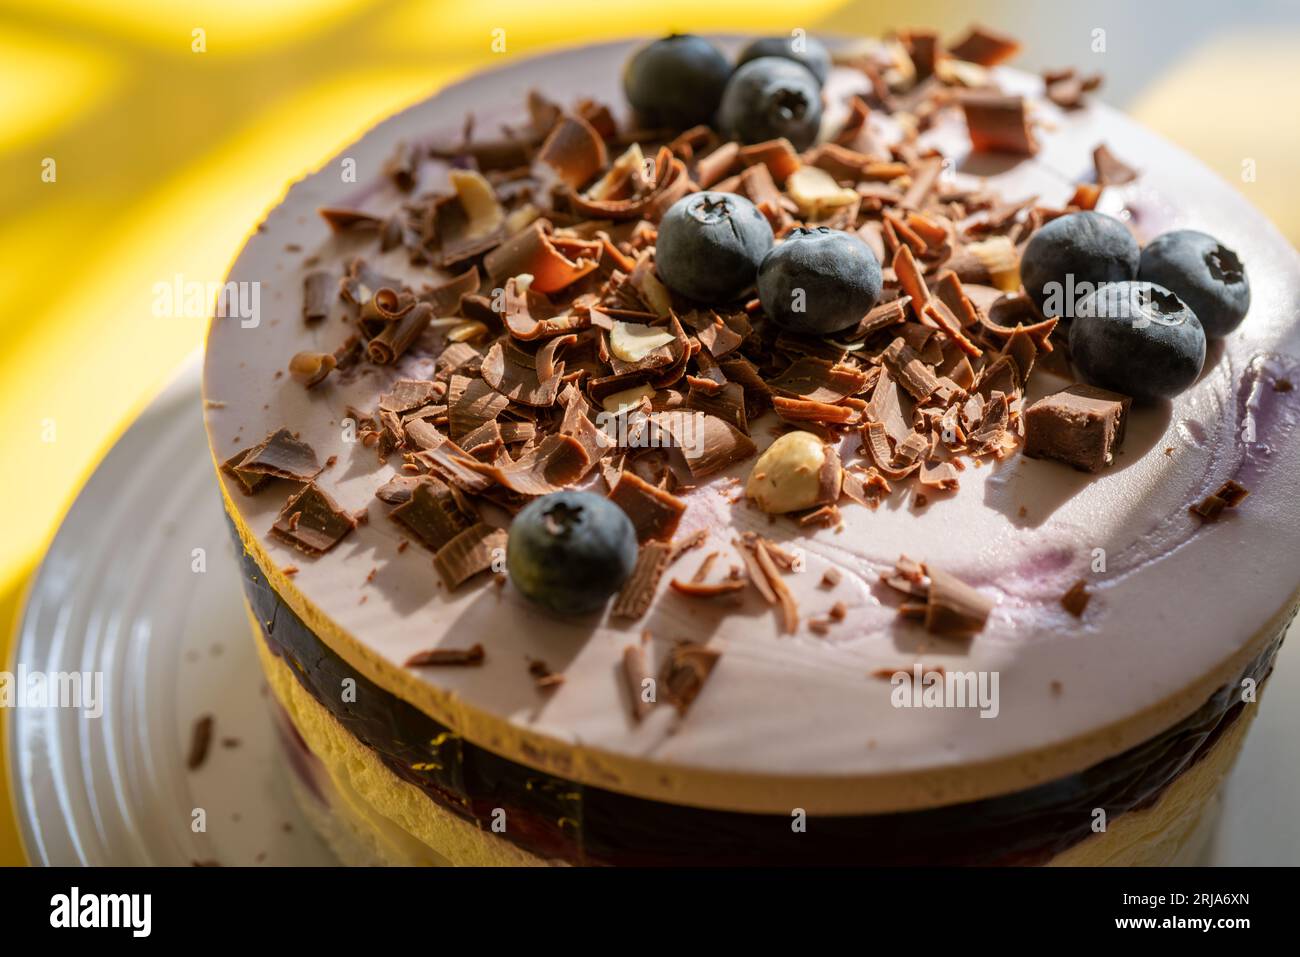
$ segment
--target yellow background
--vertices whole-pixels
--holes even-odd
[[[1109,72],[1121,83],[1114,100],[1236,182],[1243,159],[1254,159],[1259,177],[1240,188],[1295,241],[1300,237],[1300,197],[1294,190],[1300,134],[1293,118],[1300,87],[1294,64],[1300,49],[1300,20],[1281,3],[1091,3],[1083,16],[1073,6],[1027,2],[959,3],[921,0],[908,6],[908,25],[888,21],[902,12],[877,3],[809,0],[796,6],[764,0],[664,0],[612,6],[567,0],[494,3],[438,0],[0,0],[0,455],[0,668],[29,574],[75,492],[107,448],[203,337],[203,320],[154,317],[151,308],[155,282],[219,280],[250,229],[290,182],[343,147],[373,122],[479,66],[548,46],[675,30],[878,33],[892,26],[937,25],[953,35],[974,18],[1026,39],[1028,68],[1068,63]],[[22,861],[7,794],[0,788],[0,865]],[[1109,28],[1110,50],[1101,58],[1088,45],[1095,26]],[[493,53],[492,36],[505,29],[506,53]],[[54,182],[42,180],[53,160]]]

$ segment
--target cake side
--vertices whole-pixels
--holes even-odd
[[[542,615],[507,588],[445,594],[418,548],[399,552],[402,535],[372,498],[391,472],[371,465],[372,450],[345,444],[340,426],[351,399],[376,393],[375,383],[308,393],[279,373],[295,351],[334,348],[338,323],[306,331],[299,318],[305,257],[339,261],[351,251],[316,218],[317,206],[363,206],[378,213],[395,208],[401,197],[377,173],[399,143],[455,126],[465,110],[514,117],[532,85],[563,103],[586,93],[584,77],[615,76],[630,47],[614,45],[518,64],[467,82],[383,124],[342,158],[355,159],[361,185],[341,182],[338,161],[296,186],[237,261],[231,280],[260,282],[268,316],[256,330],[218,319],[211,332],[205,381],[210,436],[217,462],[289,423],[322,455],[340,457],[321,479],[342,506],[373,513],[338,549],[310,562],[267,536],[284,496],[246,498],[223,478],[227,507],[249,551],[290,606],[359,671],[484,747],[571,778],[664,800],[759,810],[804,806],[819,810],[860,811],[938,804],[1017,789],[1079,769],[1155,734],[1192,710],[1261,648],[1295,602],[1295,578],[1276,559],[1300,537],[1287,503],[1296,493],[1293,403],[1271,387],[1295,366],[1296,254],[1234,194],[1193,162],[1103,107],[1057,117],[1039,155],[990,178],[1005,194],[1064,204],[1098,141],[1146,166],[1139,185],[1123,192],[1142,232],[1185,223],[1215,230],[1250,262],[1257,293],[1251,316],[1197,386],[1166,410],[1133,415],[1122,466],[1094,483],[1022,457],[964,475],[962,489],[919,510],[893,505],[875,512],[845,508],[845,531],[787,529],[729,500],[722,481],[745,475],[744,465],[692,493],[680,532],[706,529],[723,549],[735,533],[750,529],[805,548],[808,572],[790,580],[809,615],[831,604],[816,584],[830,565],[845,573],[834,597],[848,612],[827,634],[782,637],[769,607],[751,596],[741,609],[718,610],[661,595],[642,625],[629,629],[603,619],[578,624]],[[940,643],[897,621],[874,587],[900,553],[938,562],[999,599],[987,629],[969,643]],[[711,636],[726,647],[706,689],[680,722],[666,708],[641,725],[632,720],[616,674],[623,649],[645,627],[657,641]],[[899,712],[877,673],[921,658],[935,666],[1000,674],[1000,718],[982,721],[977,712]],[[483,668],[418,671],[402,667],[411,654],[440,645],[459,646],[472,634],[492,642]],[[1217,525],[1200,527],[1185,508],[1237,473],[1251,489],[1250,507]],[[1059,598],[1090,564],[1095,547],[1105,548],[1108,566],[1081,621],[1060,610]],[[966,133],[960,123],[941,123],[932,136],[962,168]],[[563,686],[541,696],[527,667],[532,659],[566,675]],[[1254,441],[1238,442],[1247,414],[1254,420]],[[421,188],[437,188],[443,172],[431,166]],[[1180,586],[1180,582],[1214,580],[1214,593]],[[1178,610],[1149,596],[1178,591]],[[375,261],[386,270],[407,272],[404,262]],[[753,436],[761,448],[771,439],[758,423]],[[669,573],[689,576],[697,557]]]

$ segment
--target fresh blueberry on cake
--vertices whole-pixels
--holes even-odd
[[[682,38],[602,44],[515,62],[472,77],[386,120],[287,193],[251,236],[229,279],[261,284],[262,321],[212,320],[203,375],[208,439],[245,581],[248,616],[301,802],[343,861],[412,864],[1157,864],[1195,861],[1298,600],[1300,444],[1300,256],[1233,189],[1187,155],[1097,101],[1099,79],[1062,68],[1039,78],[1007,67],[1017,41],[980,27],[958,36],[908,29],[886,38]]]
[[[698,302],[709,304],[732,301],[754,286],[760,262],[773,244],[772,226],[749,198],[733,193],[706,191],[684,196],[669,208],[659,225],[656,246],[656,272],[668,287]]]
[[[758,296],[765,314],[779,327],[810,334],[830,334],[857,324],[877,302],[882,289],[882,275],[879,263],[866,243],[852,233],[823,227],[795,227],[763,258],[758,271]]]
[[[1070,358],[1085,381],[1141,399],[1171,398],[1191,386],[1203,369],[1207,339],[1196,314],[1171,291],[1149,282],[1124,282],[1104,285],[1084,298],[1069,331]]]
[[[811,146],[818,132],[822,113],[820,83],[807,66],[785,56],[764,56],[744,63],[738,67],[727,82],[718,111],[718,122],[721,129],[741,143],[754,144],[779,139],[787,140],[795,149],[801,150]]]
[[[702,38],[690,35],[674,35],[648,43],[629,59],[623,75],[623,87],[628,103],[645,121],[682,129],[711,120],[731,74],[731,65],[713,44]]]
[[[1178,295],[1195,313],[1208,337],[1217,339],[1229,335],[1242,323],[1250,307],[1250,290],[1245,268],[1237,254],[1210,235],[1194,230],[1177,230],[1159,236],[1143,249],[1138,274],[1138,279],[1161,285]]]
[[[789,36],[759,38],[746,45],[741,51],[737,59],[737,66],[742,66],[750,61],[763,57],[782,57],[801,64],[811,72],[820,84],[825,84],[829,77],[832,65],[830,52],[823,43],[815,38],[804,35],[793,34]]]
[[[510,525],[507,565],[513,585],[525,596],[557,612],[564,614],[580,614],[602,607],[630,575],[637,555],[637,534],[626,512],[606,497],[589,492],[567,490],[536,497],[517,514]]]
[[[1052,317],[1069,316],[1073,308],[1074,289],[1083,297],[1104,284],[1136,279],[1141,253],[1137,242],[1125,225],[1113,217],[1092,211],[1078,211],[1055,218],[1034,233],[1025,247],[1020,266],[1021,278],[1026,291],[1043,314]]]

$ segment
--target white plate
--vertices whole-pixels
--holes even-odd
[[[18,637],[15,661],[44,672],[102,671],[106,701],[102,718],[88,719],[75,709],[15,709],[10,724],[9,753],[22,834],[30,861],[43,864],[182,865],[204,860],[228,864],[333,864],[335,860],[306,824],[291,796],[289,772],[280,762],[261,673],[243,612],[236,559],[215,486],[203,431],[196,356],[114,447],[75,501],[36,576]],[[1294,626],[1228,789],[1211,864],[1300,864],[1300,775],[1300,741],[1292,730],[1300,723],[1300,640]],[[206,764],[194,773],[186,770],[186,757],[194,721],[207,713],[215,717],[214,741]],[[206,832],[195,833],[190,825],[196,808],[206,810]],[[204,549],[207,571],[194,572],[194,549]]]
[[[207,452],[199,394],[199,361],[196,355],[109,453],[75,501],[35,578],[18,637],[13,665],[44,672],[102,672],[104,707],[99,719],[70,708],[13,710],[8,751],[22,836],[30,862],[57,865],[185,865],[197,861],[237,864],[333,864],[334,859],[306,823],[290,793],[290,777],[279,756],[264,685],[241,600],[238,569]],[[212,744],[204,765],[192,773],[185,765],[194,721],[207,713],[215,718]],[[206,830],[193,828],[196,808],[205,811]],[[196,571],[195,549],[202,549],[207,571]]]

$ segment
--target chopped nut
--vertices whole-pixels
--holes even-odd
[[[996,236],[986,240],[965,245],[953,258],[948,265],[961,280],[978,284],[991,285],[1005,292],[1016,292],[1020,287],[1019,256],[1012,241],[1007,236]]]
[[[835,501],[839,494],[840,475],[838,467],[829,483],[822,473],[829,454],[827,448],[815,434],[804,431],[792,431],[778,438],[755,462],[746,486],[746,493],[765,513],[780,514],[809,508]]]
[[[628,389],[613,393],[603,399],[601,404],[605,411],[612,415],[621,415],[640,406],[643,401],[653,397],[655,390],[647,384],[641,384]]]
[[[311,388],[323,381],[336,366],[336,360],[333,354],[305,351],[295,354],[291,359],[289,365],[289,371],[292,377],[306,387]]]
[[[664,327],[618,321],[614,321],[609,337],[609,344],[611,353],[621,360],[631,363],[639,362],[650,353],[674,341],[674,335]]]
[[[500,228],[506,216],[490,183],[478,171],[453,169],[449,176],[468,221],[467,234],[471,237],[485,236]]]
[[[815,166],[803,166],[789,176],[786,187],[787,192],[797,205],[803,218],[807,220],[821,219],[834,210],[851,205],[859,199],[855,189],[840,187],[827,171]]]
[[[639,144],[634,142],[611,166],[608,172],[589,188],[584,197],[591,200],[606,200],[611,198],[619,187],[623,185],[627,177],[634,175],[645,168],[645,159]]]

